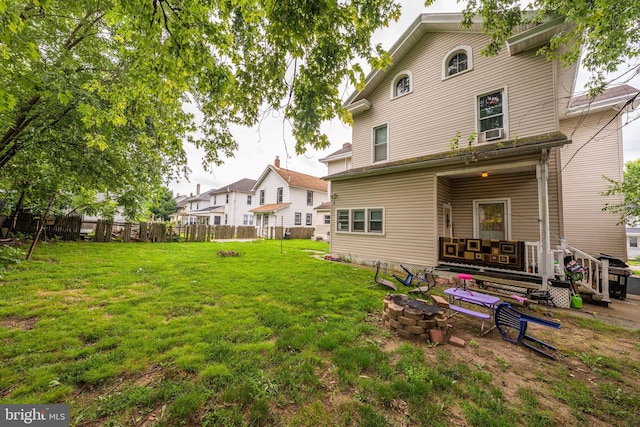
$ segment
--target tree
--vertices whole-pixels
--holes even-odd
[[[127,203],[137,204],[168,180],[187,173],[183,143],[189,140],[205,150],[203,165],[220,164],[225,156],[232,156],[237,146],[229,129],[234,124],[251,126],[258,122],[262,108],[279,109],[293,123],[297,152],[302,153],[307,147],[322,148],[329,146],[328,138],[319,131],[322,122],[336,116],[349,123],[351,115],[343,108],[338,89],[345,78],[361,88],[365,78],[361,67],[353,61],[359,56],[375,68],[387,65],[390,57],[379,47],[372,49],[369,40],[376,29],[399,17],[400,7],[392,0],[201,0],[0,0],[0,174],[15,181],[35,183],[44,201],[52,194],[71,193],[88,189],[109,194]],[[195,117],[183,107],[188,102],[196,105],[204,115],[197,129]]]
[[[150,211],[154,216],[156,221],[165,221],[169,220],[170,215],[176,212],[177,210],[176,200],[174,199],[172,191],[165,187],[163,190],[153,202],[150,207]]]
[[[562,16],[568,25],[567,29],[555,35],[548,46],[541,48],[540,52],[550,58],[558,58],[566,65],[576,63],[583,53],[582,64],[590,74],[589,88],[592,96],[600,92],[608,85],[607,75],[616,71],[620,65],[640,56],[640,3],[636,0],[595,1],[555,0],[535,0],[523,3],[518,0],[469,0],[464,11],[464,25],[469,26],[474,16],[479,15],[483,20],[483,28],[491,37],[491,41],[481,53],[488,55],[497,54],[518,25],[539,24],[549,17]],[[629,79],[640,72],[640,64],[636,63],[628,72]],[[432,4],[434,0],[427,0],[426,5]]]
[[[640,222],[640,159],[634,160],[625,163],[625,169],[622,182],[603,176],[604,179],[609,182],[608,189],[601,194],[604,196],[622,196],[623,200],[622,203],[616,204],[606,203],[602,211],[607,211],[619,215],[620,219],[619,223],[627,224],[632,226]]]

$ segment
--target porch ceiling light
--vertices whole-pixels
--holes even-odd
[[[485,178],[489,176],[488,172],[484,171],[486,172],[482,172],[481,175],[482,178]]]

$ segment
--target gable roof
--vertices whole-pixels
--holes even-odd
[[[270,172],[272,172],[279,176],[281,179],[291,187],[293,187],[322,192],[328,192],[328,183],[320,178],[286,169],[277,167],[274,165],[268,165],[263,173],[253,186],[253,192],[257,188]]]
[[[258,213],[269,213],[276,212],[287,207],[291,205],[291,203],[287,202],[288,203],[284,203],[268,204],[262,205],[250,210],[249,211],[249,212]]]
[[[231,184],[224,186],[217,190],[210,191],[210,194],[221,194],[226,193],[230,191],[245,192],[252,192],[255,184],[256,180],[244,178]]]
[[[325,163],[335,160],[351,157],[352,153],[352,144],[347,142],[348,143],[344,143],[342,148],[334,152],[323,158],[319,159],[320,162]]]
[[[482,21],[480,17],[474,17],[470,27],[463,29],[461,24],[463,19],[463,13],[451,13],[433,14],[423,13],[414,21],[388,51],[392,59],[392,65],[384,70],[375,69],[366,77],[364,87],[360,92],[356,91],[351,94],[343,106],[353,112],[369,109],[369,104],[366,98],[379,85],[382,80],[394,67],[412,48],[421,38],[426,33],[460,32],[473,33],[482,33]],[[537,25],[533,24],[514,28],[514,34],[507,42],[508,51],[510,55],[515,55],[541,46],[549,40],[553,35],[567,27],[563,17],[552,17]]]
[[[594,112],[612,108],[612,107],[621,108],[630,104],[630,109],[635,109],[640,103],[640,90],[628,85],[622,85],[614,87],[608,88],[600,94],[593,98],[589,97],[587,94],[574,97],[570,100],[566,116],[571,116]]]
[[[314,208],[314,210],[330,210],[331,206],[331,202],[325,202]]]

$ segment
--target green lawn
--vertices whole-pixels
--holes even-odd
[[[453,346],[435,347],[405,342],[387,348],[393,337],[378,324],[385,290],[371,285],[373,276],[371,269],[314,258],[313,253],[325,254],[329,247],[322,242],[290,240],[246,243],[171,243],[167,244],[61,243],[38,246],[33,260],[8,267],[0,281],[0,403],[70,403],[72,425],[311,426],[448,426],[454,423],[478,426],[558,426],[566,421],[549,408],[541,410],[539,393],[526,384],[518,385],[516,396],[505,395],[505,382],[482,365],[455,358]],[[617,385],[615,408],[597,411],[567,402],[586,392],[581,384],[571,386],[575,378],[558,373],[556,365],[536,385],[548,389],[546,398],[570,408],[572,422],[579,423],[594,419],[619,425],[637,425],[638,391],[627,393],[626,385]],[[621,370],[623,375],[639,377],[638,344],[636,354],[620,356],[621,360],[603,362],[597,354],[589,357],[597,362],[602,375]],[[523,366],[515,366],[502,355],[487,362],[516,375]],[[536,371],[546,372],[541,359],[531,355]],[[240,256],[219,257],[218,251],[239,251]],[[596,393],[593,398],[608,399],[609,387]],[[472,341],[468,351],[481,352],[483,347]],[[608,328],[626,339],[630,333]]]

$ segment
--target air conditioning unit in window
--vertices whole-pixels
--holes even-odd
[[[488,130],[483,132],[483,137],[484,141],[488,141],[500,139],[504,138],[504,129],[502,128],[496,128],[498,129],[494,129]]]

